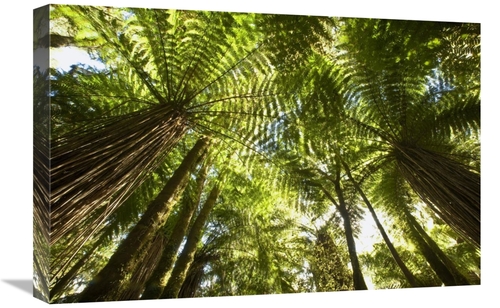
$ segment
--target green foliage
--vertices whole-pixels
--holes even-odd
[[[348,257],[347,251],[343,251],[341,247],[335,243],[332,236],[326,227],[324,226],[317,231],[315,244],[313,250],[311,259],[312,267],[312,271],[315,281],[316,291],[320,292],[329,291],[339,291],[352,290],[352,274],[347,267],[347,262],[345,261]]]
[[[373,251],[369,253],[365,253],[360,256],[361,261],[368,271],[372,273],[372,281],[377,289],[384,289],[407,288],[411,287],[399,268],[398,268],[385,244],[381,243],[376,243],[374,247]],[[397,249],[403,261],[422,283],[425,286],[440,286],[441,283],[432,270],[428,266],[424,258],[414,250],[409,250],[404,246],[397,247]]]
[[[203,229],[202,237],[178,296],[211,296],[353,290],[356,284],[351,268],[358,252],[348,242],[361,235],[361,225],[365,209],[354,179],[378,211],[387,215],[392,226],[387,231],[396,239],[395,246],[404,263],[426,287],[442,285],[408,232],[408,224],[403,213],[422,213],[421,225],[431,218],[437,223],[428,232],[461,273],[479,281],[477,226],[480,159],[480,25],[472,24],[195,11],[55,5],[52,9],[54,48],[67,45],[82,49],[104,64],[104,70],[77,63],[67,72],[51,70],[50,99],[55,202],[51,215],[54,226],[51,246],[54,281],[51,286],[91,251],[92,257],[60,294],[60,301],[69,301],[79,287],[89,283],[142,215],[201,134],[213,139],[206,185],[201,192],[196,190],[194,172],[187,189],[161,230],[163,236],[170,237],[181,212],[183,201],[196,200],[196,217],[220,175],[227,178]],[[378,289],[410,287],[384,243],[377,243],[373,251],[359,256],[359,263]],[[156,246],[133,271],[144,282],[155,268],[162,246]],[[35,71],[35,88],[43,76]],[[123,286],[122,295],[137,293]],[[43,106],[43,95],[35,101]],[[91,250],[102,236],[102,244]],[[461,240],[472,240],[475,246]]]

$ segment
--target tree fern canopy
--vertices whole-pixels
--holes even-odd
[[[51,5],[50,48],[75,48],[85,51],[103,67],[77,62],[67,70],[50,67],[49,78],[34,70],[35,116],[50,110],[50,136],[43,135],[48,125],[35,119],[35,207],[45,198],[51,202],[49,217],[38,211],[34,223],[51,226],[49,234],[39,234],[38,246],[47,238],[50,247],[49,270],[49,296],[52,302],[60,302],[290,293],[471,284],[480,284],[480,24],[433,22],[311,16],[63,5]],[[374,217],[378,229],[371,230],[376,241],[370,251],[361,251],[366,216]],[[43,79],[50,79],[50,92],[40,84]],[[50,160],[43,145],[50,141]],[[49,182],[50,195],[42,188]]]

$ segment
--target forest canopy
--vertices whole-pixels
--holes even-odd
[[[40,298],[56,303],[316,292],[465,285],[480,285],[480,23],[399,20],[64,5],[50,5],[50,33],[34,33],[34,49],[50,47],[51,52],[70,49],[84,51],[100,66],[75,62],[69,69],[34,67],[34,282]],[[359,246],[368,217],[373,222],[371,247],[362,251]],[[40,26],[44,20],[35,18],[34,27]]]

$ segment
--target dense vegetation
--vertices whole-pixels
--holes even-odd
[[[35,279],[39,293],[52,302],[75,302],[354,290],[392,288],[480,284],[480,24],[188,11],[51,5],[51,33],[34,37],[35,46],[47,45],[53,48],[80,48],[104,65],[101,69],[77,62],[68,70],[34,71],[35,225]],[[361,252],[357,249],[364,219],[373,217],[377,239],[371,250]],[[46,108],[50,109],[50,124],[40,120]],[[44,200],[50,202],[50,214],[44,215]],[[42,86],[50,78],[50,93]],[[43,247],[50,248],[50,256],[43,256]],[[41,227],[50,225],[49,234]]]

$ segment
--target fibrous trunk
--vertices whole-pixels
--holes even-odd
[[[87,218],[98,208],[105,205],[108,217],[119,206],[130,193],[142,183],[146,175],[152,172],[184,135],[187,129],[184,118],[169,105],[159,105],[153,108],[118,117],[111,117],[77,129],[53,141],[51,151],[51,239],[51,245],[73,230],[77,230],[84,223],[88,224]],[[93,228],[86,227],[74,240],[76,247],[93,232]],[[103,217],[98,221],[102,221],[107,217]]]
[[[173,205],[180,194],[186,187],[190,172],[193,170],[199,160],[204,154],[209,143],[208,138],[201,138],[185,157],[181,164],[176,170],[163,189],[151,203],[137,224],[123,241],[110,259],[105,267],[95,276],[93,280],[82,293],[79,301],[99,301],[114,300],[117,293],[117,288],[125,284],[127,274],[132,273],[140,261],[151,245],[154,236],[164,224],[170,213]]]
[[[396,158],[401,173],[416,193],[432,208],[434,212],[459,234],[477,247],[480,248],[480,175],[470,170],[465,166],[444,156],[419,148],[397,145]]]

